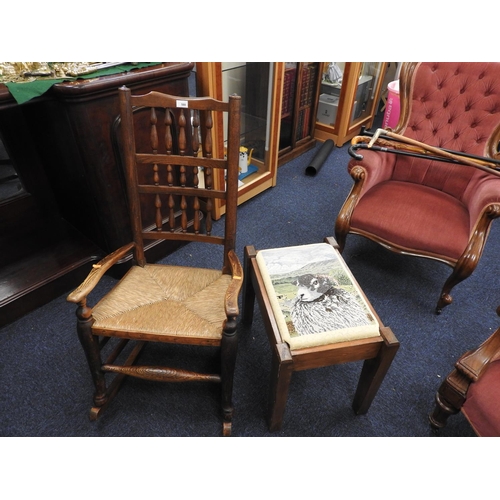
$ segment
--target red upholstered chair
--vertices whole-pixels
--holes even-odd
[[[446,424],[448,417],[461,411],[470,423],[477,435],[487,437],[500,436],[500,327],[489,338],[476,349],[465,353],[457,362],[454,369],[441,385],[436,395],[436,405],[434,411],[429,417],[431,425],[437,429],[443,428]],[[500,315],[500,306],[497,311]]]
[[[500,178],[497,170],[435,160],[426,152],[420,158],[406,154],[363,149],[360,155],[349,162],[348,169],[354,180],[354,185],[336,220],[335,235],[342,252],[348,233],[362,235],[395,252],[434,259],[448,264],[454,270],[443,286],[436,308],[437,313],[453,301],[449,293],[453,287],[472,274],[482,254],[492,220],[500,216]],[[400,75],[401,116],[394,133],[404,138],[451,151],[499,160],[500,124],[500,63],[454,63],[404,63]]]

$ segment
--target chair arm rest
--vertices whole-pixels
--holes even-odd
[[[485,210],[492,212],[488,215],[493,219],[499,216],[498,207],[500,207],[500,178],[491,176],[483,176],[479,181],[474,183],[464,194],[464,200],[469,212],[471,228],[471,232]]]
[[[238,298],[243,282],[243,269],[238,257],[234,251],[231,249],[228,253],[229,260],[231,267],[232,280],[226,293],[225,300],[225,309],[227,317],[235,317],[239,315]]]
[[[348,165],[348,170],[355,180],[356,166],[362,167],[365,171],[363,190],[365,192],[375,185],[391,178],[393,172],[396,155],[388,153],[373,151],[369,151],[363,150],[363,160],[351,159]]]
[[[476,349],[465,353],[456,363],[455,367],[468,378],[475,383],[481,375],[486,369],[491,361],[495,360],[500,353],[500,327],[495,332]]]
[[[98,283],[107,270],[115,264],[135,247],[135,243],[133,242],[123,246],[105,257],[96,264],[93,265],[93,268],[90,272],[87,277],[81,285],[68,295],[67,300],[74,303],[79,303],[86,298]]]

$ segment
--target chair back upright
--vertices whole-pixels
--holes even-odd
[[[138,265],[145,266],[144,243],[153,240],[199,241],[224,246],[223,272],[230,273],[229,252],[235,248],[238,187],[239,132],[241,99],[237,96],[230,96],[228,103],[205,97],[177,97],[153,91],[143,95],[132,95],[130,89],[123,87],[119,89],[120,104],[122,153],[125,165],[127,190],[130,207],[133,236],[136,245],[135,258]],[[225,204],[225,222],[222,234],[213,234],[212,209],[217,198]],[[214,128],[222,130],[223,114],[227,115],[227,137],[214,144],[219,135],[214,132]]]
[[[394,132],[429,145],[453,151],[499,159],[500,125],[500,63],[496,62],[472,63],[462,62],[451,63],[427,62],[403,63],[400,78],[401,113],[399,122]],[[480,179],[488,175],[479,170],[450,163],[424,160],[398,154],[394,164],[393,180],[416,182],[445,192],[461,201]]]

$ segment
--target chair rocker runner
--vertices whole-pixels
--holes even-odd
[[[94,404],[90,416],[93,421],[115,396],[124,377],[131,376],[154,381],[178,382],[193,381],[217,382],[221,384],[223,421],[223,435],[230,435],[233,411],[232,400],[233,379],[237,348],[238,299],[244,273],[235,251],[240,113],[241,99],[232,95],[227,102],[202,97],[194,98],[179,97],[153,92],[143,95],[132,95],[128,88],[122,86],[119,90],[120,114],[120,150],[125,167],[133,240],[99,262],[80,286],[68,296],[68,300],[77,304],[77,331],[87,359],[95,387]],[[222,269],[207,269],[146,263],[144,244],[161,240],[208,243],[223,250]],[[220,354],[220,370],[216,373],[204,373],[184,367],[180,369],[161,366],[139,366],[134,363],[146,342],[153,348],[159,343],[184,344],[198,347],[203,355],[209,354],[205,346],[217,346]],[[132,251],[134,264],[112,290],[92,307],[87,304],[87,297],[105,272]],[[226,205],[223,236],[212,235],[211,207],[215,198],[222,199]],[[215,134],[223,128],[223,114],[227,115],[227,149],[225,157],[222,134]],[[120,339],[114,351],[104,345],[112,338]],[[134,346],[126,359],[124,349],[130,340]],[[214,176],[224,177],[219,190],[214,183]],[[219,158],[213,158],[213,143],[218,143]],[[111,351],[104,360],[105,349]]]
[[[422,63],[403,63],[400,78],[401,114],[396,130],[378,131],[370,138],[360,136],[352,139],[350,153],[353,158],[347,167],[355,183],[335,221],[335,236],[342,252],[348,234],[359,234],[395,252],[438,260],[451,266],[453,270],[443,286],[436,307],[437,313],[452,302],[451,291],[453,287],[471,275],[480,260],[492,221],[500,216],[500,83],[500,63]]]

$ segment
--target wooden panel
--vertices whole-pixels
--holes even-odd
[[[383,337],[376,337],[350,342],[342,342],[337,344],[300,350],[301,351],[291,351],[293,359],[294,367],[295,371],[303,370],[331,365],[345,362],[356,361],[374,358],[379,352],[383,341]]]
[[[157,90],[177,95],[189,95],[188,78],[194,65],[190,63],[164,63],[156,66],[99,78],[62,83],[54,86],[45,94],[19,106],[4,85],[0,85],[0,137],[26,188],[27,193],[0,206],[0,327],[80,284],[89,270],[92,262],[132,239],[122,170],[114,142],[118,105],[117,88],[127,84],[136,94]],[[180,244],[170,242],[162,246],[152,242],[148,249],[148,259],[155,260],[174,250]],[[124,263],[118,275],[124,272],[129,263]]]
[[[193,65],[189,63],[165,63],[159,67],[147,68],[125,75],[114,75],[94,80],[58,84],[53,89],[50,101],[40,102],[26,110],[43,162],[62,215],[106,252],[110,252],[132,240],[123,169],[115,142],[117,135],[119,110],[117,89],[122,85],[126,85],[135,93],[146,93],[152,90],[183,96],[189,96],[188,77]],[[145,130],[143,140],[149,140],[149,130]]]

